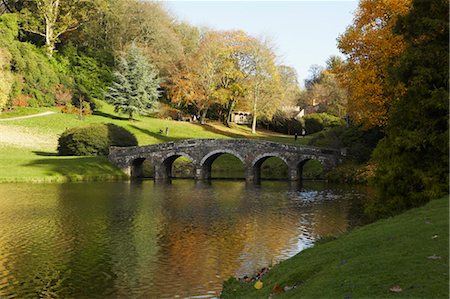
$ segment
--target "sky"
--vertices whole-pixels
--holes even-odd
[[[308,76],[310,66],[315,64],[325,66],[326,59],[331,55],[342,55],[337,48],[337,37],[345,31],[346,27],[352,23],[353,14],[357,7],[358,1],[319,1],[314,1],[163,1],[165,7],[180,21],[186,21],[193,25],[200,26],[206,26],[212,29],[223,30],[242,29],[254,37],[267,36],[275,46],[275,51],[279,58],[279,63],[294,67],[297,71],[301,85]]]

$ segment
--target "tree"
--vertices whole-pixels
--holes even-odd
[[[116,70],[113,74],[114,79],[111,86],[106,90],[106,100],[114,105],[116,112],[122,112],[128,114],[130,121],[133,117],[133,114],[144,114],[150,109],[154,107],[155,103],[158,98],[160,93],[158,89],[160,81],[157,77],[157,71],[152,65],[147,62],[140,49],[133,44],[124,56],[119,57]]]
[[[172,101],[180,103],[182,102],[194,105],[200,114],[200,123],[204,123],[207,113],[211,105],[225,101],[226,97],[224,87],[227,88],[230,82],[226,82],[226,72],[229,71],[229,49],[225,41],[224,33],[211,31],[206,31],[201,36],[197,50],[184,61],[179,67],[178,71],[173,74],[169,88]]]
[[[284,96],[282,100],[283,105],[291,106],[296,105],[298,100],[300,97],[300,89],[298,80],[298,76],[296,70],[292,67],[284,65],[280,65],[278,68],[278,72],[280,75],[280,79],[281,87],[284,92],[283,94]]]
[[[282,97],[282,91],[280,87],[280,79],[275,62],[275,56],[267,41],[262,41],[254,38],[248,42],[249,49],[248,54],[242,63],[243,69],[248,79],[251,92],[252,106],[252,133],[255,134],[256,130],[257,116],[263,114],[268,117],[272,115],[276,110]]]
[[[225,125],[229,126],[232,112],[239,102],[242,104],[248,94],[248,81],[241,63],[248,54],[248,43],[251,39],[245,32],[241,31],[223,32],[224,44],[226,47],[226,51],[220,75],[219,88],[217,91],[217,95],[221,104],[225,107],[225,116],[223,120]]]
[[[347,57],[346,63],[338,74],[338,78],[342,84],[349,92],[348,113],[355,122],[363,125],[367,128],[378,126],[384,127],[387,121],[389,108],[393,100],[399,97],[404,92],[402,84],[393,85],[389,81],[388,70],[390,65],[396,62],[405,49],[405,43],[401,35],[393,33],[393,29],[399,16],[405,15],[409,10],[411,0],[386,0],[382,1],[370,0],[361,0],[353,22],[338,40],[338,47]]]
[[[448,71],[449,59],[449,0],[422,1],[414,0],[410,14],[400,17],[396,26],[396,33],[402,34],[407,46],[406,50],[400,58],[400,62],[391,72],[391,81],[403,84],[407,91],[391,106],[385,138],[378,144],[374,154],[374,159],[378,164],[375,181],[380,194],[376,201],[370,207],[370,211],[376,214],[390,214],[423,204],[430,200],[448,194],[449,145],[448,141],[449,87],[449,75]]]
[[[317,65],[313,65],[310,69],[310,77],[305,80],[306,91],[303,91],[300,98],[305,104],[314,105],[320,105],[321,110],[335,116],[342,118],[345,116],[348,96],[347,90],[342,87],[335,74],[340,71],[344,63],[340,57],[336,56],[330,56],[326,62],[326,68]]]
[[[345,116],[346,112],[347,98],[347,94],[346,90],[341,87],[335,76],[332,72],[328,71],[324,71],[322,78],[319,82],[314,84],[309,91],[309,95],[312,101],[312,102],[322,104],[327,113],[341,118]]]
[[[305,79],[304,84],[305,82],[305,88],[308,90],[312,88],[314,84],[319,83],[323,76],[323,74],[324,68],[318,65],[312,65],[309,70],[310,76],[309,74],[309,78]]]
[[[45,47],[48,55],[52,57],[56,45],[61,35],[78,29],[84,22],[88,20],[90,15],[96,8],[97,4],[92,0],[31,0],[26,8],[22,12],[23,30],[39,35],[45,38]]]

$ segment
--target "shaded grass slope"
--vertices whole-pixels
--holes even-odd
[[[410,210],[398,216],[355,229],[335,240],[320,244],[306,250],[274,267],[262,278],[263,288],[257,291],[252,283],[240,282],[233,278],[224,283],[222,298],[292,298],[449,298],[449,197],[432,201],[423,207]],[[281,291],[284,287],[293,288],[287,291]]]

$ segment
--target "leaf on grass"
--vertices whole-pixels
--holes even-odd
[[[255,289],[259,289],[258,290],[262,288],[263,287],[263,283],[262,282],[258,280],[254,285]]]
[[[279,293],[284,292],[284,287],[283,289],[280,285],[276,284],[272,289],[272,293]]]
[[[389,289],[392,293],[393,292],[397,293],[402,292],[402,288],[399,286],[397,285],[392,287]]]

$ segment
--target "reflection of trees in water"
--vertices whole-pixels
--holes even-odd
[[[259,187],[245,189],[245,182],[213,182],[210,187],[205,185],[195,188],[185,182],[179,182],[178,186],[171,185],[180,190],[168,193],[163,201],[166,221],[170,222],[162,233],[165,237],[159,241],[161,252],[160,257],[165,260],[161,264],[163,273],[172,273],[168,276],[181,278],[193,287],[218,276],[218,282],[232,275],[244,275],[277,261],[277,257],[284,257],[298,248],[298,235],[302,234],[301,238],[313,238],[324,235],[335,234],[336,230],[343,231],[347,227],[345,201],[335,207],[333,202],[316,202],[310,205],[295,207],[286,195],[286,186],[282,183],[270,183],[269,188]],[[326,213],[324,217],[316,216],[322,210]]]
[[[58,191],[55,185],[40,184],[36,185],[30,184],[11,184],[1,186],[0,198],[1,212],[0,217],[1,221],[0,228],[0,276],[4,282],[0,281],[0,297],[9,297],[13,294],[18,297],[24,297],[30,294],[40,297],[44,297],[52,293],[59,295],[64,291],[61,284],[68,272],[65,267],[69,256],[65,250],[70,239],[62,234],[62,229],[54,211],[58,204]]]
[[[233,275],[244,275],[292,254],[299,247],[299,239],[306,240],[337,233],[347,227],[348,201],[339,199],[339,191],[313,187],[289,188],[286,182],[265,182],[259,186],[247,185],[241,181],[215,181],[203,184],[192,181],[175,181],[170,184],[156,184],[150,181],[138,183],[94,183],[51,185],[30,185],[26,192],[15,192],[17,186],[8,191],[9,201],[0,200],[2,222],[0,226],[0,274],[9,272],[8,281],[25,282],[26,287],[15,286],[5,290],[0,288],[0,297],[8,295],[7,291],[15,290],[18,295],[43,291],[50,282],[62,297],[112,296],[121,297],[140,295],[148,297],[182,295],[203,294],[208,290],[219,290],[222,281]]]

